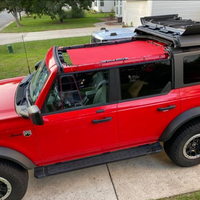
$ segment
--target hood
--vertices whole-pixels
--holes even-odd
[[[0,83],[0,120],[9,118],[18,116],[15,110],[15,96],[16,90],[18,85],[24,77],[20,77],[16,78],[1,80]]]

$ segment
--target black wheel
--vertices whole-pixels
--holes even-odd
[[[28,183],[28,171],[16,164],[6,160],[0,160],[0,199],[3,200],[21,200],[25,194],[27,189]]]
[[[167,154],[174,163],[180,166],[184,167],[188,167],[200,164],[200,120],[199,120],[188,123],[184,126],[178,130],[170,140],[164,143],[164,148]]]

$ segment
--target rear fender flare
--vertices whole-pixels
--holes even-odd
[[[183,125],[189,121],[198,117],[200,117],[200,107],[196,107],[194,108],[193,108],[184,112],[174,119],[166,128],[159,139],[160,142],[165,142],[170,139],[177,130]]]
[[[18,164],[24,168],[28,170],[31,169],[35,168],[36,166],[30,159],[21,153],[15,150],[8,148],[4,147],[0,147],[0,159],[4,159],[9,160]]]

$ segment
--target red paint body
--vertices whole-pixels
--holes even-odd
[[[15,110],[14,100],[17,86],[24,77],[9,79],[0,81],[0,146],[11,148],[23,154],[32,160],[38,166],[46,165],[103,153],[145,144],[157,142],[159,138],[169,123],[181,113],[189,109],[200,105],[199,101],[200,93],[200,86],[195,86],[173,90],[166,95],[157,96],[106,105],[97,107],[89,108],[43,116],[44,124],[41,126],[33,125],[29,119],[25,119],[17,114]],[[57,68],[56,63],[53,57],[53,49],[50,49],[46,57],[46,61],[50,74],[35,104],[41,109],[48,93],[54,81],[57,74]],[[77,66],[64,66],[64,72],[67,73],[74,71],[82,71],[105,67],[107,68],[115,66],[117,62],[114,63],[96,64]],[[149,60],[153,60],[166,59],[168,56],[164,50],[164,47],[157,46],[158,50],[164,53],[158,56],[157,53],[147,57],[137,58],[125,61],[120,61],[119,65],[138,62]],[[93,124],[92,120],[96,119],[99,120],[107,117],[112,117],[112,121],[100,124]],[[167,107],[175,104],[176,109],[165,112],[158,112],[158,107]],[[32,130],[32,136],[27,138],[23,136],[23,131]],[[95,111],[104,109],[105,113],[97,113]],[[22,135],[17,137],[12,137],[12,135]]]

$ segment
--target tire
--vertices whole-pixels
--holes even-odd
[[[166,153],[169,157],[175,164],[179,166],[186,167],[194,166],[200,164],[200,120],[196,120],[194,121],[189,123],[180,128],[173,136],[171,139],[164,143],[164,148]]]
[[[20,166],[12,162],[5,160],[0,160],[0,199],[3,200],[21,200],[25,194],[27,189],[28,183],[28,171]]]

